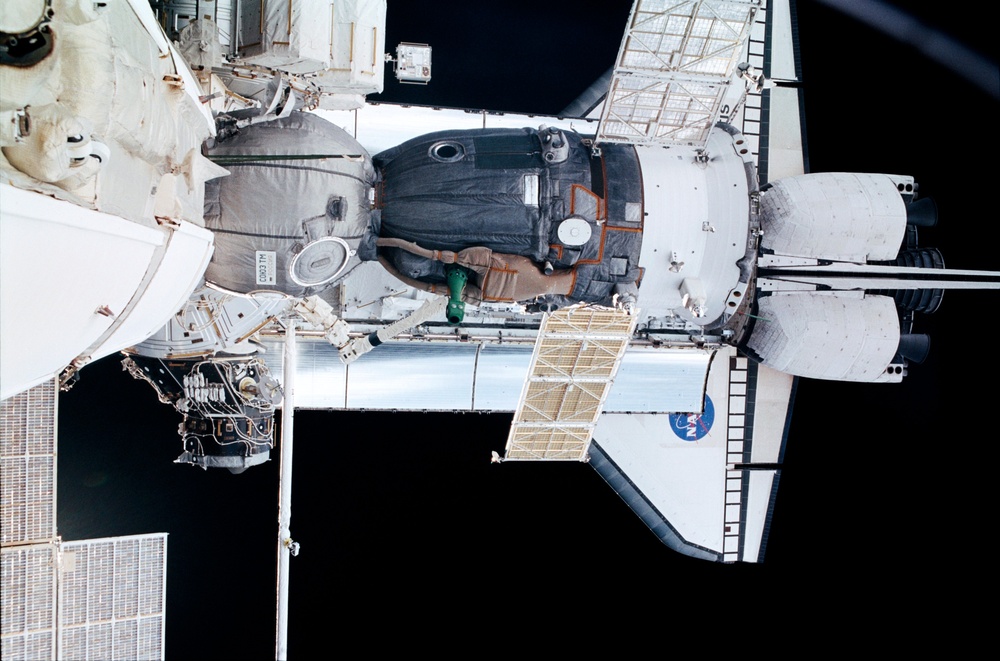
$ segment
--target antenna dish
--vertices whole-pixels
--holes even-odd
[[[578,217],[570,217],[561,222],[557,229],[557,236],[562,244],[568,246],[580,246],[586,244],[589,240],[592,234],[592,230],[590,225],[585,219]]]

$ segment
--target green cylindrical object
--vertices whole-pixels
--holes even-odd
[[[446,271],[447,282],[449,290],[449,299],[446,311],[446,316],[450,325],[456,325],[462,322],[464,315],[465,305],[462,299],[462,294],[467,283],[468,277],[464,269],[457,266],[449,266]]]

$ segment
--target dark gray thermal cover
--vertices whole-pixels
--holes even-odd
[[[562,192],[574,183],[589,182],[590,166],[587,150],[570,148],[568,157],[561,162],[545,162],[539,132],[532,129],[499,129],[474,131],[447,131],[428,134],[376,155],[375,163],[382,177],[377,200],[382,220],[381,235],[431,245],[440,249],[459,250],[480,245],[496,252],[521,255],[541,261],[549,251],[549,229],[554,218],[561,220],[564,216]],[[579,136],[567,135],[570,145],[579,145]]]
[[[457,251],[472,247],[485,247],[497,253],[526,256],[542,267],[547,263],[555,270],[574,269],[577,277],[569,301],[606,301],[617,284],[637,283],[640,273],[638,265],[643,219],[641,174],[635,148],[624,145],[603,145],[595,152],[590,137],[543,127],[536,129],[492,129],[438,132],[416,138],[373,157],[381,178],[375,201],[381,215],[380,236],[407,240],[427,249]],[[444,265],[396,248],[380,248],[380,253],[408,277],[427,282],[443,282]]]

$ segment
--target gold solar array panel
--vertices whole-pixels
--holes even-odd
[[[636,317],[621,310],[590,306],[573,306],[546,316],[538,335],[528,377],[524,386],[508,439],[504,460],[586,460],[592,434],[634,329]]]

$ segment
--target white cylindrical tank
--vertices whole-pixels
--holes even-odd
[[[870,382],[878,380],[897,352],[900,338],[900,328],[894,300],[890,297],[852,292],[821,292],[803,291],[760,297],[752,329],[743,349],[764,365],[785,373],[819,379]]]
[[[903,239],[907,219],[906,206],[892,178],[884,174],[817,173],[777,180],[761,194],[762,248],[783,255],[860,263],[895,259]]]

